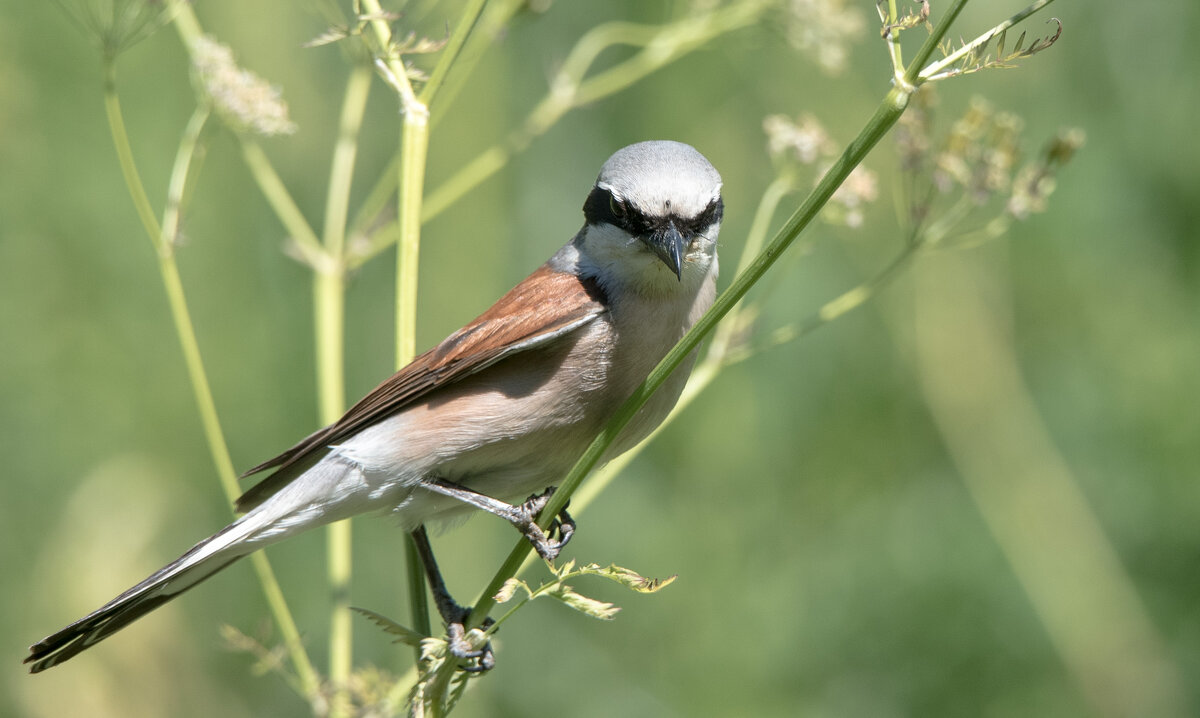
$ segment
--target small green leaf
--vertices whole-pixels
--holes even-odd
[[[589,564],[580,570],[581,574],[602,576],[625,586],[640,593],[654,593],[672,583],[678,577],[675,575],[662,579],[645,577],[630,569],[613,565],[606,567],[601,567],[597,564]]]
[[[570,607],[592,617],[603,620],[612,620],[620,608],[611,603],[601,601],[584,596],[575,591],[570,586],[562,585],[545,594],[561,601]]]
[[[396,642],[416,647],[420,645],[427,637],[382,615],[369,610],[357,607],[350,607],[355,611],[366,617],[374,623],[382,627],[385,633],[397,636]]]

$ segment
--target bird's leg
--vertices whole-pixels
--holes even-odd
[[[470,663],[463,666],[463,670],[470,672],[481,672],[489,670],[495,666],[495,660],[490,641],[478,650],[465,640],[466,633],[465,624],[471,610],[457,603],[449,593],[436,562],[423,524],[411,533],[423,565],[437,609],[447,628],[448,650],[455,657],[466,660],[475,659],[476,663]],[[482,626],[486,630],[493,622],[489,616]]]
[[[543,559],[553,562],[573,535],[576,525],[564,506],[547,530],[543,531],[536,521],[538,516],[554,492],[556,487],[549,487],[543,493],[532,496],[520,505],[513,505],[490,497],[462,486],[439,479],[432,479],[421,484],[427,489],[459,500],[507,520],[525,536]],[[552,538],[557,532],[559,539]]]

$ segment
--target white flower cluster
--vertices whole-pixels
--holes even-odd
[[[194,46],[193,65],[201,87],[211,100],[216,111],[237,130],[268,136],[293,134],[297,128],[289,117],[287,104],[282,98],[280,90],[252,72],[237,66],[230,48],[209,37],[203,37]]]

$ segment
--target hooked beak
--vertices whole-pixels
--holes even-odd
[[[676,227],[673,220],[669,220],[666,226],[660,229],[656,230],[643,240],[680,280],[686,240]]]

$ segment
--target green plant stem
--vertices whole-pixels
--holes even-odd
[[[353,67],[348,76],[331,167],[325,214],[323,250],[329,261],[316,269],[314,280],[314,307],[319,415],[323,425],[335,422],[345,409],[344,347],[345,291],[345,231],[354,166],[357,154],[358,140],[370,88],[371,70],[366,64]],[[352,523],[348,519],[333,523],[326,529],[327,547],[327,576],[331,595],[330,628],[329,680],[334,690],[329,713],[334,716],[350,715],[348,687],[353,665],[353,631],[352,616],[349,610],[352,573]]]
[[[111,58],[105,58],[104,102],[113,142],[130,196],[158,257],[161,276],[205,435],[223,492],[231,503],[241,493],[207,378],[174,254],[173,240],[178,230],[180,207],[188,175],[188,169],[207,115],[206,111],[198,110],[189,123],[175,163],[168,192],[168,204],[161,229],[156,219],[134,161],[116,90],[115,71]],[[252,555],[251,560],[270,609],[281,634],[306,698],[311,701],[316,697],[319,687],[317,674],[304,648],[300,635],[266,555],[260,552]]]
[[[158,244],[160,251],[169,249],[173,252],[173,247],[179,236],[182,208],[192,161],[199,143],[200,135],[204,128],[211,113],[209,107],[201,105],[196,108],[186,127],[178,149],[175,162],[169,182],[166,204],[163,214],[162,228]]]
[[[420,228],[420,209],[423,191],[426,153],[428,148],[428,113],[416,115],[406,113],[401,135],[401,160],[398,172],[400,235],[398,242],[396,276],[396,369],[406,366],[415,357],[415,332],[417,311]],[[410,535],[406,540],[406,572],[410,611],[416,629],[427,634],[431,632],[429,605],[421,559],[414,541]],[[420,660],[420,647],[415,649],[415,659]]]
[[[353,175],[357,154],[359,137],[371,85],[372,69],[368,64],[357,64],[351,69],[347,81],[330,175],[330,184],[326,203],[324,229],[325,250],[334,256],[341,256],[345,250],[346,226]]]

